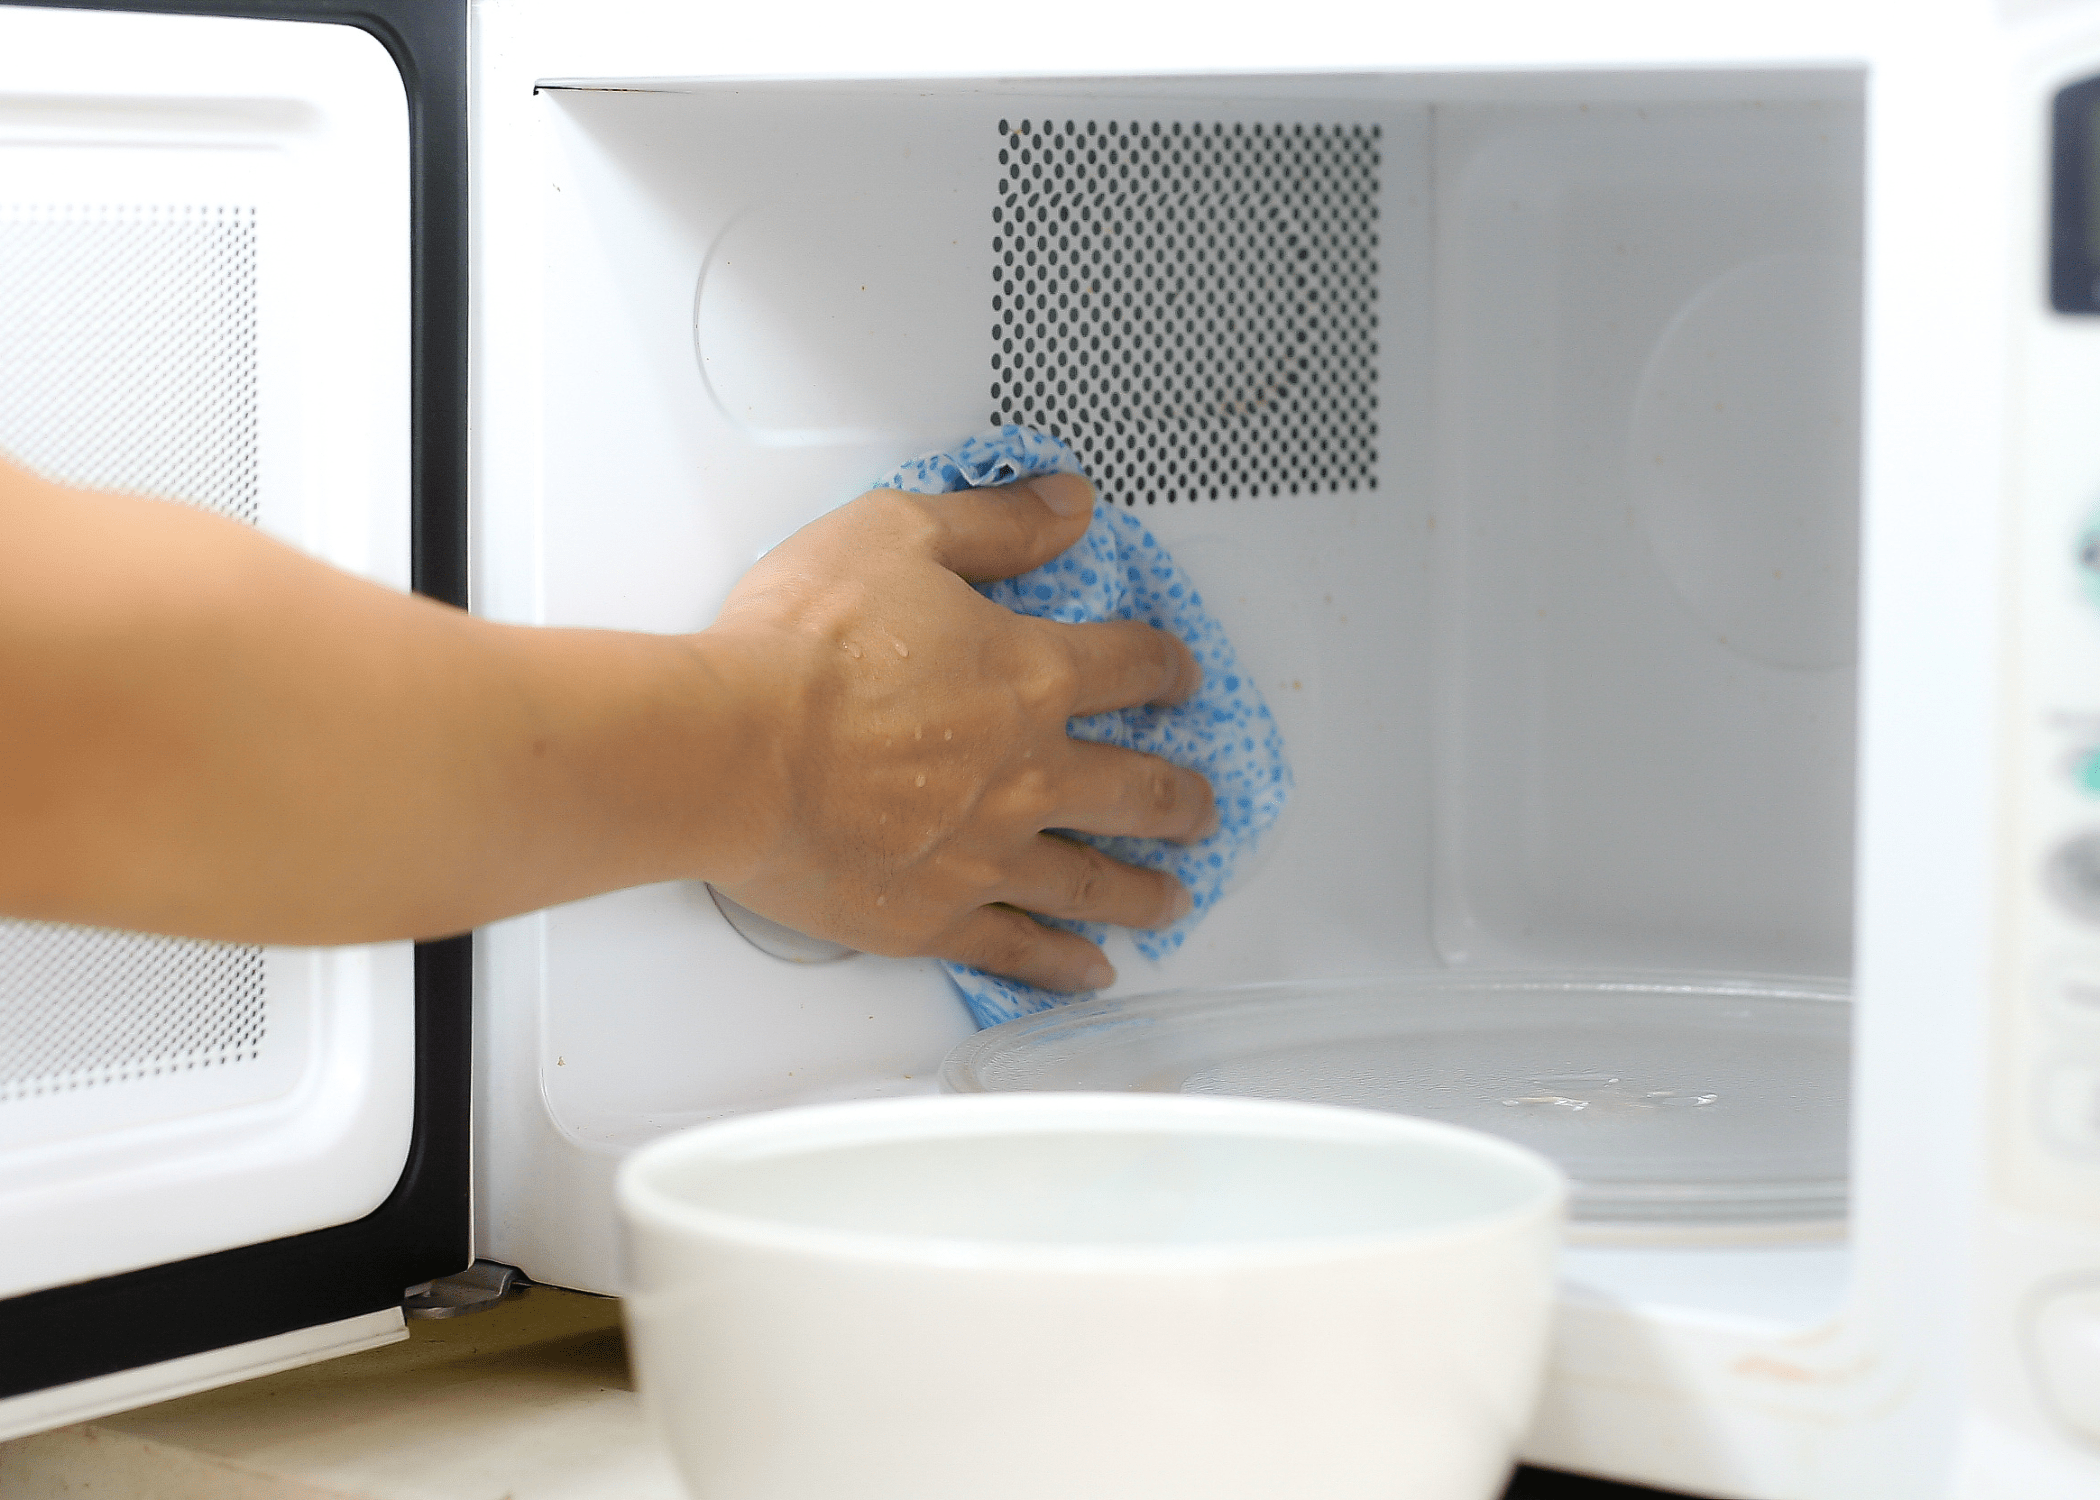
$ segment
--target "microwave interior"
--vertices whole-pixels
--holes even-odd
[[[539,494],[482,501],[484,595],[498,612],[559,625],[699,629],[752,558],[908,458],[1009,421],[1049,429],[1076,448],[1106,503],[1137,512],[1200,588],[1280,724],[1297,790],[1256,861],[1180,952],[1157,964],[1117,941],[1118,994],[1471,976],[1680,985],[1782,975],[1844,994],[1852,940],[1861,352],[1863,78],[1838,70],[807,82],[588,80],[547,84]],[[941,1056],[972,1028],[932,964],[871,958],[795,964],[752,947],[694,883],[622,892],[531,918],[530,1062],[551,1127],[605,1162],[662,1131],[742,1109],[930,1088]],[[1843,1163],[1843,1020],[1824,1144]]]

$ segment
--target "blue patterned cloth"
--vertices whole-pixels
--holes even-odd
[[[1175,951],[1226,890],[1236,870],[1280,815],[1294,784],[1279,732],[1257,687],[1240,669],[1234,649],[1181,570],[1135,514],[1098,501],[1092,522],[1078,543],[1047,565],[1014,579],[979,585],[984,595],[1020,613],[1066,623],[1136,619],[1171,632],[1187,644],[1204,668],[1203,686],[1187,704],[1164,708],[1140,707],[1071,720],[1072,737],[1137,749],[1203,773],[1212,783],[1220,813],[1219,831],[1197,845],[1179,845],[1156,839],[1071,835],[1126,863],[1168,871],[1189,887],[1194,903],[1190,914],[1168,928],[1135,934],[1139,951],[1156,961]],[[967,439],[952,452],[916,458],[877,484],[925,495],[1000,485],[1051,472],[1082,473],[1078,460],[1061,441],[1034,429],[1008,425]],[[1076,999],[948,962],[945,967],[980,1027]],[[1099,942],[1107,935],[1104,925],[1039,918]]]

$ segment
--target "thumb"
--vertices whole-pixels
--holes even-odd
[[[1052,560],[1078,541],[1092,520],[1095,489],[1084,477],[1060,473],[1033,478],[1006,487],[977,489],[953,494],[922,497],[928,513],[939,523],[933,540],[934,557],[944,566],[972,583],[1014,577]]]

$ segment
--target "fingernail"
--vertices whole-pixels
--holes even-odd
[[[1108,987],[1114,983],[1117,978],[1115,968],[1104,958],[1098,957],[1087,966],[1082,976],[1082,983],[1088,989],[1099,989]]]
[[[1090,482],[1078,475],[1052,474],[1029,481],[1029,488],[1059,517],[1069,518],[1092,509],[1094,502],[1094,491]]]
[[[1169,921],[1177,921],[1189,915],[1195,905],[1193,895],[1186,886],[1177,885],[1172,898]]]

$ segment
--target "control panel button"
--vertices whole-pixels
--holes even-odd
[[[2089,1285],[2048,1295],[2033,1314],[2029,1331],[2037,1378],[2046,1399],[2062,1423],[2089,1439],[2100,1439],[2100,1286]]]
[[[2042,1072],[2038,1098],[2043,1134],[2058,1148],[2081,1154],[2100,1153],[2100,1063],[2084,1061],[2061,1061],[2046,1066]]]
[[[2048,856],[2045,868],[2045,882],[2051,893],[2063,907],[2084,920],[2100,923],[2100,831],[2087,831],[2063,840]]]

